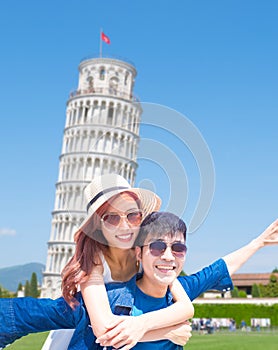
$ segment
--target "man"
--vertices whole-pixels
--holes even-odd
[[[168,288],[179,275],[185,262],[186,248],[186,224],[175,215],[170,213],[157,212],[149,215],[143,221],[135,244],[137,260],[141,262],[144,273],[132,279],[127,283],[111,284],[107,286],[109,301],[113,313],[135,316],[141,315],[141,328],[136,324],[138,334],[144,333],[144,340],[149,339],[149,331],[155,328],[156,320],[149,316],[149,312],[165,308],[174,302]],[[191,300],[195,298],[208,289],[228,290],[233,286],[224,260],[219,260],[215,264],[192,276],[179,277],[180,282]],[[102,345],[112,345],[119,348],[125,345],[122,341],[128,334],[123,334],[126,328],[123,323],[98,339]],[[133,349],[145,349],[150,347],[154,349],[183,349],[167,339],[149,342],[138,342]],[[95,304],[101,302],[95,299],[90,290],[90,281],[87,286],[81,285],[82,293],[85,299],[89,315],[94,315]],[[163,333],[163,329],[157,329],[157,339],[167,338],[167,332]],[[70,349],[81,337],[77,335],[78,329],[70,342]],[[93,285],[97,280],[101,282],[102,274],[99,270],[99,274],[94,273]],[[113,342],[104,342],[111,337]],[[129,346],[122,349],[129,349]],[[87,336],[89,338],[89,328]],[[105,328],[109,328],[108,324]]]
[[[143,221],[137,241],[136,253],[143,266],[144,272],[142,276],[133,277],[130,281],[123,283],[113,283],[106,286],[112,313],[119,315],[136,315],[159,309],[168,306],[173,302],[168,286],[179,274],[182,268],[185,257],[186,249],[185,245],[186,229],[184,222],[174,215],[169,213],[152,213]],[[68,349],[103,349],[99,343],[95,343],[96,339],[92,331],[86,311],[80,293],[77,297],[81,304],[73,311],[62,298],[56,300],[24,298],[6,299],[0,299],[0,346],[4,346],[14,340],[29,333],[62,328],[77,328]],[[278,243],[278,219],[259,236],[242,248],[228,255],[193,275],[189,276],[177,277],[191,300],[195,298],[208,289],[216,289],[224,292],[232,287],[231,275],[261,247]],[[170,341],[169,329],[164,329],[164,339],[150,342],[139,342],[133,349],[182,349],[181,345],[176,345]],[[98,339],[101,344],[107,346],[121,346],[121,322],[118,327],[114,328]],[[148,332],[146,332],[144,340],[148,340]],[[156,339],[161,339],[161,333]]]

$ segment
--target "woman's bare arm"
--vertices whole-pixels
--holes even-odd
[[[94,268],[88,280],[81,284],[81,290],[86,306],[94,333],[101,342],[114,340],[112,341],[116,343],[125,341],[126,346],[123,350],[127,350],[134,346],[139,340],[144,341],[149,341],[151,336],[151,331],[148,336],[148,340],[144,340],[144,334],[152,330],[174,325],[184,321],[192,317],[194,313],[194,308],[186,293],[180,283],[176,280],[171,288],[174,298],[176,302],[167,308],[146,313],[140,316],[123,318],[122,316],[115,316],[111,311],[106,291],[103,280],[102,273],[100,268]]]
[[[171,291],[176,302],[166,308],[150,312],[134,317],[130,316],[126,318],[121,322],[114,326],[102,336],[98,337],[98,341],[102,344],[109,344],[115,346],[115,344],[128,344],[128,347],[124,347],[123,350],[131,349],[140,339],[141,342],[157,340],[157,336],[158,332],[153,332],[155,330],[170,326],[176,325],[187,320],[193,316],[194,312],[194,308],[185,291],[178,280],[175,280],[171,287]],[[148,331],[148,335],[146,338],[145,335]],[[123,341],[125,338],[125,343]]]
[[[112,327],[118,320],[117,318],[111,311],[107,294],[103,278],[103,265],[99,265],[94,267],[88,279],[80,285],[81,289],[82,296],[84,300],[93,330],[96,337],[100,336]]]
[[[166,327],[158,329],[153,330],[145,333],[144,338],[143,336],[144,341],[148,342],[158,340],[168,340],[178,345],[183,346],[186,344],[192,335],[191,333],[192,329],[189,322],[185,321],[176,325]],[[115,348],[122,348],[125,343],[121,341],[117,342],[113,339],[109,341],[104,341],[99,345],[106,346],[112,346]],[[142,339],[139,341],[143,341]]]

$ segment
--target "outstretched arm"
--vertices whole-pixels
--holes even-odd
[[[69,328],[75,328],[82,320],[86,321],[86,314],[83,307],[79,306],[73,311],[62,297],[56,300],[48,299],[38,299],[30,297],[26,297],[24,298],[18,298],[4,299],[0,298],[0,348],[11,343],[17,339],[30,333],[42,332],[54,329]]]
[[[223,259],[226,263],[230,276],[234,273],[251,257],[261,248],[265,246],[276,245],[278,244],[278,219],[274,222],[269,226],[268,226],[264,232],[254,239],[248,244],[241,248],[223,257]]]
[[[177,324],[192,317],[194,312],[193,306],[183,288],[178,281],[175,281],[171,290],[176,301],[174,304],[164,309],[147,313],[136,317],[128,317],[124,318],[120,316],[113,315],[110,308],[109,303],[100,268],[94,268],[90,276],[89,280],[81,284],[81,290],[87,309],[95,335],[98,337],[100,342],[109,341],[113,340],[113,344],[121,342],[127,345],[122,349],[127,350],[134,346],[138,341],[149,341],[151,333],[148,334],[147,340],[143,337],[145,333],[155,329],[161,328]]]

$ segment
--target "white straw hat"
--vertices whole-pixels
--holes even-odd
[[[107,174],[94,178],[92,181],[85,189],[85,197],[87,201],[87,216],[82,223],[79,229],[83,230],[83,229],[89,222],[91,217],[103,204],[114,196],[120,193],[128,191],[136,194],[141,202],[141,207],[143,218],[153,211],[159,211],[161,204],[161,199],[153,192],[149,190],[140,188],[132,188],[125,178],[117,174]]]

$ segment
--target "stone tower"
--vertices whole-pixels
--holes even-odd
[[[93,58],[82,61],[79,66],[79,76],[78,89],[71,93],[67,103],[66,118],[62,149],[60,157],[58,180],[56,184],[56,191],[54,209],[52,213],[52,221],[50,239],[48,243],[48,252],[45,273],[44,271],[41,297],[55,298],[61,294],[61,281],[60,272],[74,252],[73,236],[86,214],[85,210],[86,206],[83,196],[83,188],[96,176],[107,173],[117,173],[123,176],[132,184],[134,183],[137,165],[136,161],[137,147],[139,139],[139,124],[142,111],[139,103],[133,94],[134,79],[137,73],[135,67],[131,64],[118,59],[106,58]]]

